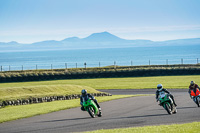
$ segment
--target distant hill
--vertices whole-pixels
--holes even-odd
[[[45,41],[33,43],[30,45],[34,45],[37,46],[35,45],[41,46],[45,46],[43,45],[48,46],[52,46],[53,44],[53,46],[57,45],[61,45],[61,42],[59,41],[51,40],[47,40],[49,41]]]
[[[184,39],[173,40],[165,41],[159,41],[155,42],[150,40],[129,40],[123,39],[105,31],[105,32],[98,33],[94,33],[89,36],[85,38],[72,37],[64,39],[60,41],[50,40],[43,41],[30,44],[21,44],[14,41],[6,43],[4,42],[0,42],[0,52],[9,51],[27,51],[52,50],[75,49],[86,49],[107,48],[115,48],[136,47],[147,47],[168,46],[173,46],[194,45],[200,45],[200,38]]]
[[[0,45],[19,45],[19,43],[14,41],[10,42],[6,42],[8,43],[4,42],[0,42]]]
[[[83,41],[90,42],[116,42],[121,41],[119,42],[125,41],[127,40],[123,39],[122,39],[114,35],[109,33],[110,32],[104,32],[100,33],[94,33],[87,37],[82,39]]]
[[[67,38],[61,41],[62,43],[69,42],[77,42],[81,40],[80,38],[76,37],[69,37],[71,38]]]
[[[185,39],[171,40],[160,42],[161,44],[174,45],[192,45],[196,44],[200,45],[200,38],[194,38],[190,39]]]

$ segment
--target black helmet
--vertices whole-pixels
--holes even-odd
[[[81,92],[84,97],[87,93],[87,90],[83,89]]]
[[[191,81],[190,84],[192,86],[196,83],[193,81]]]

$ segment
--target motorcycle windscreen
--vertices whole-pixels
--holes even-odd
[[[161,91],[163,92],[160,92],[160,98],[162,98],[162,100],[165,96],[165,92]]]

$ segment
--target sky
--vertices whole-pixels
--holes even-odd
[[[0,0],[0,42],[5,42],[16,41],[20,43],[30,43],[48,40],[57,40],[59,41],[69,37],[75,37],[83,38],[88,36],[93,33],[103,32],[106,31],[119,37],[125,39],[133,40],[138,39],[143,39],[155,41],[160,41],[189,38],[200,38],[200,0]]]

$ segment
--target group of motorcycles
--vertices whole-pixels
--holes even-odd
[[[159,98],[160,104],[167,112],[167,113],[171,115],[172,114],[178,113],[177,112],[177,110],[175,105],[174,104],[172,99],[167,94],[163,93],[164,94],[161,94]],[[191,96],[191,97],[195,103],[196,103],[199,108],[200,106],[200,92],[198,88],[197,88],[195,93],[192,89],[190,94]]]
[[[177,113],[177,111],[176,107],[173,102],[173,101],[170,97],[170,96],[165,93],[162,93],[159,97],[160,105],[166,110],[169,115]],[[101,117],[102,115],[97,106],[94,102],[94,101],[88,98],[83,101],[83,106],[85,109],[89,114],[93,119],[96,116]],[[199,108],[200,106],[200,92],[198,88],[197,88],[195,93],[192,89],[190,94],[191,96],[191,97],[195,103],[196,103]]]

